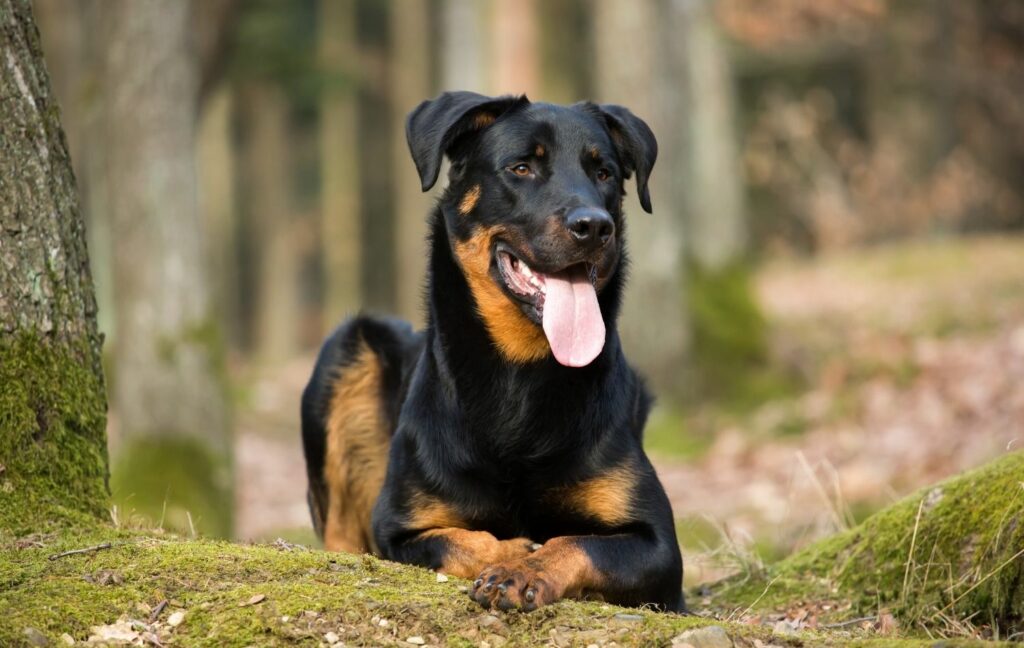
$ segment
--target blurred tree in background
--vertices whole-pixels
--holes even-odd
[[[720,399],[740,401],[773,393],[767,326],[751,287],[750,272],[767,256],[810,254],[909,237],[948,236],[970,231],[1022,229],[1024,211],[1024,5],[1014,0],[800,0],[789,2],[730,0],[552,0],[509,3],[480,0],[194,0],[190,3],[35,0],[36,11],[79,182],[97,286],[100,328],[108,335],[115,483],[128,474],[118,457],[131,439],[161,437],[201,444],[219,467],[209,491],[227,498],[229,434],[222,354],[237,381],[234,399],[245,407],[265,396],[244,389],[251,377],[307,361],[323,337],[344,317],[361,309],[399,315],[422,325],[425,219],[435,194],[422,194],[404,143],[403,118],[418,102],[446,89],[527,94],[534,101],[621,103],[649,122],[660,140],[659,159],[650,181],[655,214],[644,214],[631,194],[626,201],[631,270],[621,330],[629,357],[649,376],[666,411]],[[159,518],[177,491],[164,479],[155,498],[127,485],[125,505]],[[206,513],[198,526],[225,535],[230,529]]]

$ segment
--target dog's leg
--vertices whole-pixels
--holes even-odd
[[[420,534],[414,544],[419,546],[410,549],[422,551],[424,560],[421,564],[430,564],[439,572],[467,579],[473,578],[488,565],[523,558],[539,546],[526,538],[519,538],[500,540],[488,532],[454,528],[440,528],[426,531]]]
[[[682,611],[681,582],[672,575],[680,575],[680,567],[672,562],[673,553],[678,556],[677,550],[656,539],[635,533],[624,533],[607,536],[566,536],[553,538],[529,556],[488,566],[479,573],[469,592],[471,597],[485,608],[532,610],[565,597],[577,598],[591,596],[617,603],[632,605],[654,602],[671,611]]]

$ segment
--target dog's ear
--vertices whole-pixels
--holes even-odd
[[[495,98],[464,91],[443,93],[435,99],[423,102],[408,115],[406,123],[406,135],[411,154],[421,180],[422,190],[427,191],[436,183],[443,157],[457,139],[468,133],[481,130],[497,120],[501,115],[515,107],[530,103],[525,96],[506,96]]]
[[[612,139],[621,159],[626,166],[625,172],[627,179],[630,173],[635,171],[638,196],[642,207],[648,213],[653,213],[648,186],[649,177],[657,157],[658,149],[656,138],[647,124],[624,107],[616,105],[601,105],[600,109],[604,113]]]

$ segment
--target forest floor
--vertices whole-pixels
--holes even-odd
[[[853,526],[871,513],[922,486],[960,472],[1024,445],[1024,238],[985,237],[892,245],[805,260],[775,260],[758,269],[755,288],[770,327],[771,370],[788,386],[783,395],[743,409],[712,402],[681,415],[663,409],[655,412],[648,433],[648,446],[676,513],[690,587],[734,573],[755,571],[809,542]],[[308,355],[270,374],[245,373],[237,424],[237,537],[268,542],[278,537],[315,546],[306,511],[304,467],[298,433],[298,398],[314,360]],[[801,628],[800,611],[780,610],[775,621]],[[882,614],[863,624],[877,629],[886,622]]]

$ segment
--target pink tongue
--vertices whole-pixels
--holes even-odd
[[[577,265],[564,272],[545,276],[545,297],[543,309],[543,328],[556,360],[565,366],[576,367],[586,366],[597,357],[605,344],[605,327],[594,288],[589,279],[584,265]]]

